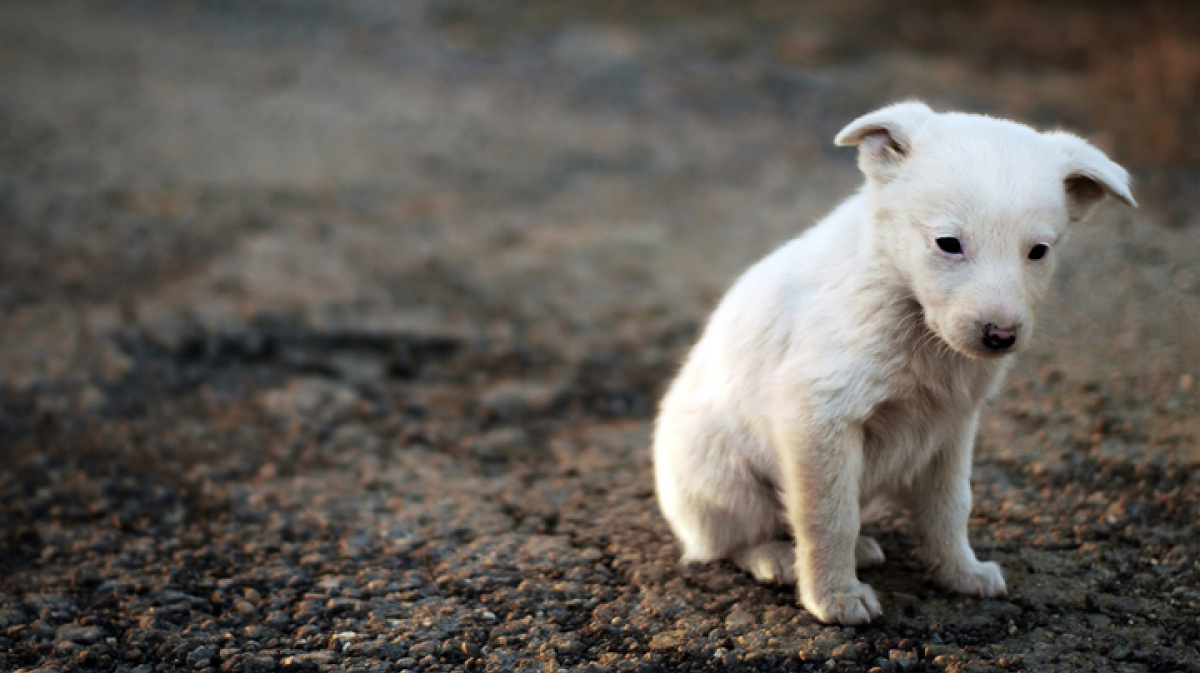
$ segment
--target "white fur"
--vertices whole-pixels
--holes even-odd
[[[653,443],[659,505],[682,545],[685,562],[729,558],[764,582],[797,582],[802,605],[824,622],[863,623],[882,613],[872,590],[857,579],[855,568],[884,560],[876,542],[859,534],[861,511],[883,497],[908,508],[918,537],[918,551],[938,582],[954,591],[989,597],[1007,592],[999,566],[977,560],[967,540],[971,455],[981,404],[998,387],[1014,353],[1030,342],[1035,304],[1047,286],[1059,244],[1071,222],[1083,219],[1106,192],[1132,205],[1126,172],[1083,140],[1063,132],[1039,133],[1023,125],[976,115],[935,113],[921,103],[902,103],[861,117],[836,136],[838,145],[859,145],[859,165],[867,179],[863,188],[814,227],[751,267],[723,298],[662,403]],[[983,329],[990,323],[1016,336],[1015,346],[999,353],[982,344]],[[947,255],[934,240],[947,235],[960,239],[963,255]],[[1049,253],[1039,262],[1027,258],[1033,245],[1049,244]]]

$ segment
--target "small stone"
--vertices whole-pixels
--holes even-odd
[[[523,428],[511,427],[501,427],[486,432],[474,438],[471,442],[471,448],[474,454],[479,458],[486,461],[503,461],[511,454],[527,446],[530,441],[528,433]]]
[[[934,664],[942,668],[947,668],[952,664],[960,660],[954,653],[938,654],[933,660]]]
[[[210,665],[213,651],[206,646],[200,646],[189,653],[186,659],[188,664],[195,668],[203,668]]]
[[[359,395],[349,387],[338,383],[315,377],[292,379],[282,388],[269,391],[263,395],[262,402],[268,411],[280,417],[315,422],[327,421],[347,414],[360,400]]]
[[[294,663],[304,664],[305,662],[319,666],[331,663],[335,657],[335,653],[328,651],[317,651],[293,656]],[[291,665],[285,661],[284,666]]]
[[[798,654],[801,660],[806,662],[821,663],[829,659],[831,652],[843,642],[837,630],[831,629],[824,629],[822,633],[812,640],[808,647],[801,649]]]
[[[859,654],[859,649],[856,643],[845,643],[833,649],[832,658],[836,660],[851,661],[857,659]]]
[[[275,611],[268,615],[265,621],[266,625],[276,628],[281,628],[285,627],[291,623],[291,619],[285,612],[279,611]]]
[[[550,644],[557,654],[565,654],[576,653],[583,649],[583,645],[578,635],[573,633],[564,634],[560,633],[553,637]]]
[[[12,609],[0,609],[0,629],[5,629],[12,626],[26,622],[24,614],[20,610]]]
[[[915,653],[907,651],[894,649],[889,651],[889,655],[888,659],[898,667],[901,671],[908,670],[917,664],[917,658]]]
[[[665,632],[656,635],[652,638],[649,644],[649,649],[656,651],[672,651],[677,650],[683,645],[684,641],[682,634],[675,632]]]
[[[506,381],[494,385],[480,395],[478,402],[481,407],[501,418],[513,418],[522,413],[543,411],[551,405],[559,391],[557,387],[530,381]]]
[[[926,645],[924,649],[925,659],[932,660],[941,655],[946,654],[951,654],[956,650],[953,647],[942,644],[933,644],[931,640],[931,643]]]
[[[438,643],[431,641],[424,641],[414,644],[409,650],[409,656],[419,660],[427,656],[432,655],[438,651]]]
[[[244,673],[269,673],[275,670],[277,665],[275,659],[269,655],[263,654],[256,654],[246,659],[244,665]]]
[[[73,641],[78,643],[89,644],[96,643],[102,641],[106,635],[103,629],[98,626],[83,626],[76,624],[68,624],[59,628],[56,633],[56,639],[63,641]]]
[[[753,614],[743,609],[739,606],[732,611],[725,620],[726,627],[732,629],[739,629],[748,627],[754,625],[757,620]]]
[[[451,639],[443,643],[441,653],[447,655],[465,655],[469,657],[473,657],[479,655],[479,648],[472,643],[456,639]]]
[[[103,392],[95,386],[88,386],[79,394],[79,406],[81,411],[86,412],[92,412],[100,410],[106,402],[106,398]]]
[[[326,604],[326,608],[330,610],[356,610],[362,607],[362,601],[358,599],[340,597],[329,599]]]

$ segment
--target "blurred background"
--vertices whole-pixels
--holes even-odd
[[[674,551],[653,505],[646,444],[655,402],[717,299],[741,269],[820,218],[860,184],[852,150],[833,147],[831,138],[849,119],[907,98],[1078,132],[1133,172],[1138,211],[1110,203],[1071,235],[1037,343],[986,416],[980,442],[984,482],[1000,488],[1042,487],[1015,465],[1036,465],[1036,474],[1098,473],[1080,460],[1195,461],[1200,430],[1200,5],[1193,0],[1131,2],[991,1],[431,0],[5,0],[0,5],[0,517],[8,592],[100,583],[123,566],[154,569],[142,584],[216,596],[218,579],[276,568],[309,579],[292,593],[345,591],[319,578],[373,566],[410,579],[413,597],[432,590],[422,580],[472,566],[459,548],[489,531],[565,535],[610,561],[621,580],[587,592],[619,591],[632,577],[671,577]],[[9,663],[28,665],[42,652],[21,637]],[[265,604],[229,619],[268,615]]]
[[[852,151],[834,149],[829,138],[850,118],[888,102],[917,96],[937,107],[990,113],[1082,133],[1135,172],[1141,211],[1107,208],[1091,231],[1080,233],[1065,280],[1070,299],[1061,312],[1064,333],[1081,329],[1104,347],[1166,350],[1164,368],[1192,357],[1198,292],[1195,197],[1200,187],[1200,8],[1195,3],[945,2],[616,2],[224,2],[186,2],[6,2],[0,10],[0,219],[0,303],[5,341],[0,368],[8,387],[119,379],[124,356],[103,343],[114,330],[165,330],[168,322],[216,328],[268,315],[315,325],[406,321],[480,334],[531,327],[526,337],[564,345],[559,336],[608,339],[663,323],[698,321],[740,269],[820,216],[857,185]]]
[[[1134,172],[1140,211],[1108,206],[1071,242],[1041,342],[1026,371],[1048,364],[1093,375],[1151,376],[1163,387],[1197,374],[1200,277],[1196,197],[1200,190],[1200,7],[1193,2],[870,2],[608,2],[134,1],[123,2],[6,2],[0,9],[0,339],[0,376],[8,403],[0,433],[32,424],[28,411],[61,421],[77,413],[154,405],[143,391],[210,383],[221,332],[272,332],[254,339],[311,339],[313,333],[424,334],[459,342],[513,343],[576,366],[597,349],[630,348],[649,360],[636,402],[643,415],[711,306],[740,270],[820,217],[858,185],[852,150],[833,148],[830,138],[849,119],[886,103],[916,96],[939,108],[984,112],[1082,133]],[[196,370],[171,380],[143,364],[150,353],[176,358],[191,347]],[[363,355],[354,374],[377,389],[386,378],[387,362]],[[240,385],[236,352],[222,364],[222,382]]]

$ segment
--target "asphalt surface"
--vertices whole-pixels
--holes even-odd
[[[0,670],[83,671],[785,671],[1200,671],[1200,477],[1200,220],[1192,207],[1200,193],[1200,13],[1192,2],[1082,8],[1066,3],[919,4],[903,12],[879,3],[611,3],[295,1],[0,3]],[[972,537],[979,554],[1005,567],[1011,596],[987,601],[948,595],[925,579],[899,513],[870,525],[890,560],[862,574],[882,599],[885,617],[864,628],[823,627],[797,606],[791,589],[759,586],[728,564],[685,568],[654,502],[647,440],[656,402],[715,301],[738,272],[824,214],[859,184],[851,152],[831,147],[832,134],[857,113],[913,95],[941,108],[980,111],[1081,131],[1134,171],[1139,211],[1107,205],[1068,242],[1038,340],[984,416],[978,443]]]

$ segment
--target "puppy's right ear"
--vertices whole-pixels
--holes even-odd
[[[895,104],[865,115],[848,124],[833,140],[837,146],[859,146],[858,164],[863,173],[884,182],[890,179],[895,170],[912,150],[912,143],[916,130],[937,113],[922,103],[916,101]]]

